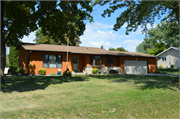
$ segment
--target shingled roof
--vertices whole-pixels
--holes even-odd
[[[156,56],[151,55],[142,53],[132,52],[113,51],[109,51],[104,49],[102,49],[95,47],[82,47],[72,46],[68,46],[68,52],[74,54],[86,54],[99,55],[103,55],[120,56],[124,56],[141,57],[149,57],[156,58]],[[67,46],[61,45],[44,44],[27,43],[21,43],[20,45],[27,51],[39,51],[56,52],[67,52]]]

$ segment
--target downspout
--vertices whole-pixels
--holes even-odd
[[[28,63],[27,61],[28,71],[28,75],[30,72],[30,64],[29,66],[30,59],[30,55],[32,51],[29,51],[31,52],[27,55],[27,59]],[[29,57],[28,58],[28,56],[29,56]]]
[[[30,55],[32,51],[30,51],[30,53],[26,56],[29,56],[29,62],[26,64],[29,65],[30,59]]]

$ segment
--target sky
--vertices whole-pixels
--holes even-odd
[[[116,22],[116,18],[126,9],[119,9],[113,13],[112,13],[111,17],[105,17],[105,18],[101,16],[104,10],[108,8],[109,4],[107,4],[103,6],[96,5],[93,9],[92,15],[95,22],[91,23],[86,22],[86,29],[84,33],[80,38],[81,43],[80,46],[89,47],[101,47],[103,44],[104,49],[108,50],[110,47],[113,48],[123,47],[124,48],[130,52],[136,52],[136,47],[142,42],[145,37],[145,34],[142,34],[140,25],[136,32],[130,32],[129,35],[127,35],[125,34],[126,30],[126,24],[123,25],[122,28],[117,31],[115,31],[113,30],[113,26]],[[29,36],[24,36],[24,38],[20,40],[24,41],[22,42],[34,43],[33,40],[34,38],[35,40],[35,32],[31,32]],[[154,28],[159,22],[160,24],[160,20],[155,19]],[[148,29],[152,28],[150,24],[148,24]],[[7,54],[9,54],[9,49],[7,49]]]

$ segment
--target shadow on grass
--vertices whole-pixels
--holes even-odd
[[[179,77],[171,76],[153,76],[147,75],[149,76],[145,75],[128,75],[124,74],[120,75],[117,74],[113,75],[90,75],[90,77],[94,77],[95,79],[95,77],[99,79],[107,79],[111,81],[112,82],[119,83],[123,83],[127,82],[128,83],[133,84],[139,88],[143,90],[148,89],[153,89],[157,88],[158,89],[162,88],[163,89],[178,90],[179,88]],[[138,85],[138,84],[142,84],[143,85]]]
[[[176,69],[166,68],[164,69],[157,69],[158,71],[169,74],[179,74],[179,69]]]
[[[87,77],[79,77],[81,76],[71,77],[55,76],[31,76],[25,77],[27,76],[21,77],[16,77],[18,76],[12,77],[12,76],[10,77],[5,77],[5,83],[1,83],[1,91],[3,92],[7,92],[11,93],[13,91],[23,92],[26,91],[33,91],[39,89],[44,89],[50,85],[53,84],[62,84],[64,82],[82,81],[89,81],[85,78]]]

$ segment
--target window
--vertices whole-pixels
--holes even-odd
[[[48,55],[43,55],[43,67],[46,68],[48,67]]]
[[[107,57],[107,64],[114,64],[114,57]]]
[[[57,68],[62,68],[62,56],[61,55],[57,55]]]
[[[99,56],[95,56],[95,65],[101,65],[101,57]]]
[[[166,57],[161,57],[162,61],[166,61]]]
[[[56,68],[56,55],[49,55],[49,67],[52,68]]]
[[[43,67],[45,68],[49,68],[47,67],[52,68],[62,68],[62,56],[60,55],[43,55]]]
[[[95,66],[101,66],[102,64],[102,60],[101,56],[90,56],[90,65]]]

